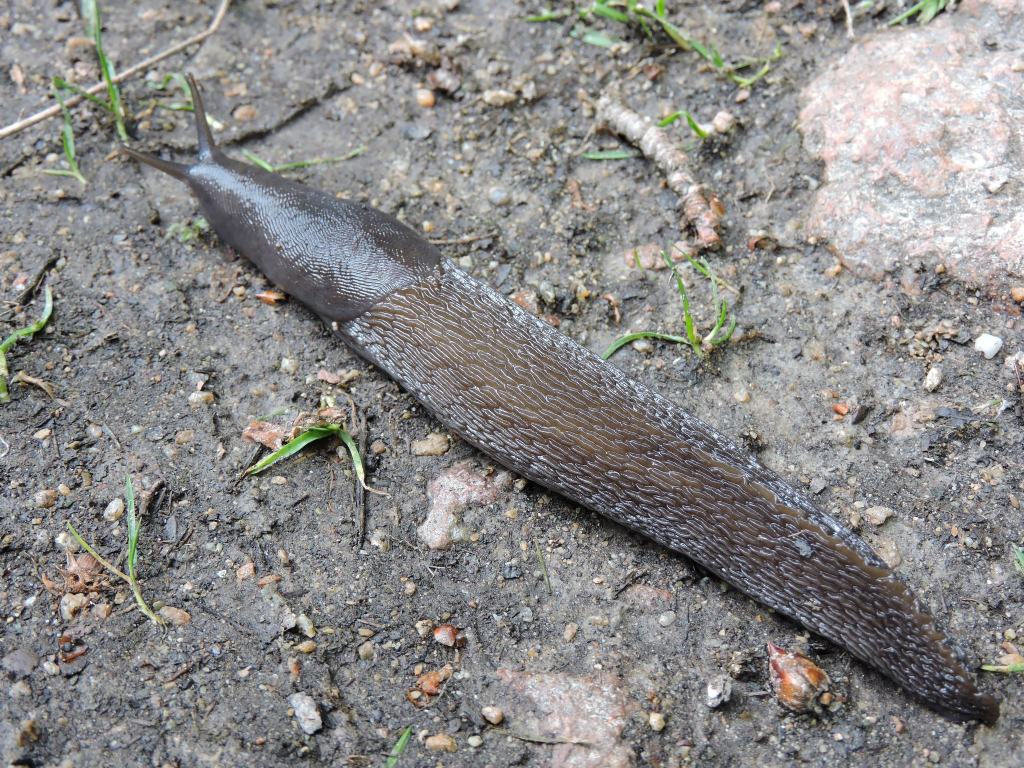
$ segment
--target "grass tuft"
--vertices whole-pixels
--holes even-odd
[[[69,520],[66,524],[68,529],[79,545],[91,555],[112,574],[127,583],[131,589],[138,609],[154,623],[162,626],[165,622],[150,607],[143,598],[138,580],[138,544],[141,534],[141,526],[136,514],[136,509],[134,488],[130,477],[125,478],[125,497],[128,539],[128,546],[126,559],[128,571],[127,575],[100,555],[79,533]]]
[[[949,0],[921,0],[888,23],[888,26],[894,26],[902,23],[916,16],[918,23],[923,25],[928,23],[939,13],[949,5]]]
[[[389,754],[385,763],[385,768],[396,768],[400,758],[406,749],[412,733],[412,726],[407,726],[400,735],[397,741],[393,746]]]
[[[51,317],[53,308],[53,298],[51,289],[48,285],[45,289],[45,298],[43,312],[39,319],[30,325],[12,332],[0,345],[0,404],[10,402],[10,395],[8,381],[9,370],[6,355],[20,339],[28,338],[43,329]]]
[[[109,109],[113,116],[118,137],[124,143],[129,139],[125,124],[125,114],[118,86],[114,81],[114,67],[106,55],[103,46],[101,17],[98,3],[94,0],[82,0],[81,5],[82,16],[85,23],[87,33],[94,42],[102,78],[106,85]]]
[[[278,173],[312,167],[318,165],[343,162],[362,155],[368,148],[364,145],[357,148],[342,156],[296,161],[275,165],[265,160],[249,150],[242,150],[242,154],[253,164],[271,173]]]
[[[685,283],[677,265],[664,250],[661,255],[675,279],[682,306],[685,336],[651,331],[643,331],[620,336],[602,353],[602,358],[606,360],[625,345],[641,339],[650,339],[688,345],[700,361],[705,359],[714,349],[728,343],[736,327],[736,321],[729,311],[728,302],[720,296],[718,286],[726,284],[716,276],[705,259],[687,256],[688,263],[701,275],[709,280],[715,319],[712,329],[703,336],[698,333]]]
[[[384,492],[366,485],[363,459],[357,445],[349,431],[337,424],[330,423],[312,427],[307,429],[285,444],[250,467],[243,473],[243,477],[260,473],[277,463],[298,453],[310,444],[331,436],[337,436],[345,446],[349,454],[358,481],[364,490],[381,495],[389,495]]]

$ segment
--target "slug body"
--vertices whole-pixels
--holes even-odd
[[[184,180],[198,197],[204,213],[220,237],[252,261],[279,286],[321,316],[360,354],[388,373],[452,430],[510,469],[687,556],[752,597],[841,646],[890,677],[928,705],[952,717],[993,723],[998,717],[998,700],[979,691],[924,608],[869,546],[722,435],[464,273],[402,223],[372,208],[338,199],[254,167],[230,160],[212,145],[197,87],[192,84],[199,134],[199,162],[185,167],[127,149],[130,155]]]

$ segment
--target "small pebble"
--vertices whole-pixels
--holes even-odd
[[[931,367],[928,371],[924,380],[924,388],[929,392],[933,392],[941,385],[943,378],[943,370],[941,366],[936,365]]]
[[[471,735],[467,740],[468,746],[475,748],[482,746],[483,740],[479,735]]]
[[[745,389],[741,389],[734,393],[734,399],[739,403],[746,403],[750,401],[751,397],[749,391]]]
[[[295,645],[295,650],[300,653],[307,654],[313,653],[317,647],[315,640],[305,640]]]
[[[212,404],[214,401],[214,396],[212,392],[204,390],[190,393],[188,397],[188,402],[190,406],[195,407]]]
[[[999,337],[984,333],[975,339],[974,344],[974,348],[982,353],[986,359],[991,359],[1001,350],[1004,341]]]
[[[426,638],[431,632],[433,628],[433,624],[430,620],[422,619],[415,623],[415,629],[420,638]]]
[[[455,647],[459,642],[459,632],[457,628],[450,624],[442,624],[433,629],[433,637],[436,642],[447,647]]]
[[[729,133],[735,126],[737,121],[735,117],[732,113],[725,111],[719,111],[714,117],[712,121],[712,127],[715,132],[721,134]]]
[[[281,372],[290,375],[294,375],[298,370],[298,360],[291,358],[282,358],[280,365]]]
[[[157,613],[170,624],[174,626],[183,626],[191,621],[191,616],[187,611],[171,606],[163,606]]]
[[[417,590],[417,585],[412,581],[407,581],[404,586],[404,594],[407,596],[411,596],[415,594]]]
[[[360,659],[366,661],[374,659],[375,646],[372,641],[366,641],[358,646],[357,652]]]
[[[676,618],[676,613],[673,611],[666,611],[659,615],[658,620],[659,625],[663,627],[667,627],[673,624]]]
[[[515,95],[509,91],[497,89],[485,90],[482,95],[482,99],[488,106],[499,107],[505,106],[515,101]]]
[[[504,206],[509,204],[510,198],[509,192],[504,187],[491,187],[488,192],[488,199],[493,206]]]
[[[58,492],[54,489],[42,489],[35,494],[33,498],[36,507],[45,509],[52,508],[56,504],[58,497]]]
[[[638,339],[631,343],[632,348],[636,351],[643,354],[650,354],[654,349],[653,343],[646,339]]]
[[[1010,291],[1010,295],[1013,301],[1020,303],[1024,303],[1024,285],[1020,285],[1011,287]]]
[[[453,753],[457,751],[457,745],[455,739],[451,736],[447,734],[436,734],[427,737],[424,741],[425,747],[431,751],[446,752]]]
[[[424,438],[413,441],[411,448],[413,455],[418,456],[439,456],[445,454],[449,449],[450,445],[447,435],[435,431]]]
[[[103,520],[110,522],[116,522],[124,515],[125,509],[124,503],[121,498],[117,498],[108,503],[103,513]]]
[[[576,623],[567,624],[563,632],[563,638],[565,642],[572,642],[576,636],[579,628]]]
[[[436,98],[434,92],[429,89],[421,88],[416,90],[415,95],[416,100],[419,106],[428,109],[433,108],[436,103]]]
[[[316,636],[316,630],[312,621],[304,613],[300,613],[297,618],[297,626],[307,638],[312,638]]]
[[[88,599],[85,594],[73,593],[69,593],[62,596],[59,605],[59,610],[61,617],[64,621],[70,621],[76,617],[88,603]]]
[[[253,120],[257,115],[257,111],[255,107],[251,105],[246,104],[238,107],[232,113],[234,118],[240,122],[245,122]]]
[[[706,703],[709,708],[714,709],[719,707],[728,702],[731,697],[732,688],[731,679],[727,676],[722,675],[714,678],[707,683],[706,694]]]
[[[879,526],[885,523],[895,512],[890,508],[883,506],[873,506],[864,511],[863,516],[871,525]]]
[[[288,696],[288,704],[294,710],[294,714],[302,731],[308,735],[312,735],[322,728],[322,719],[315,701],[306,693],[296,693]]]
[[[493,706],[486,706],[482,708],[481,713],[482,717],[489,723],[493,725],[498,725],[504,721],[504,713],[500,708]]]
[[[649,714],[648,721],[651,728],[656,732],[660,732],[664,730],[666,723],[664,715],[659,712],[652,712]]]

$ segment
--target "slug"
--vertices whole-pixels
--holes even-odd
[[[950,717],[995,722],[1000,701],[979,691],[924,607],[868,545],[720,433],[626,375],[463,272],[403,223],[366,205],[340,199],[227,157],[214,145],[196,82],[190,78],[198,135],[198,160],[190,165],[170,162],[127,148],[125,153],[188,184],[219,238],[254,263],[274,283],[320,316],[354,351],[386,372],[450,429],[506,467],[691,559],[756,600],[791,618],[889,676],[913,696]]]

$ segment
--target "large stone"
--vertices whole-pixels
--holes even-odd
[[[1011,0],[965,0],[955,13],[943,14],[930,24],[883,31],[860,40],[807,87],[799,122],[806,148],[825,163],[825,183],[817,190],[806,224],[808,234],[829,239],[849,267],[871,277],[919,261],[932,268],[941,264],[964,281],[994,288],[1008,285],[1010,276],[1024,276],[1024,101],[1024,4]]]

